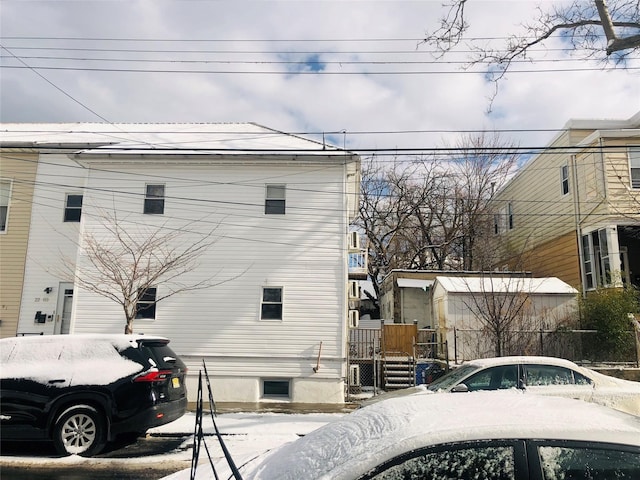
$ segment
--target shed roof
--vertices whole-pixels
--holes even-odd
[[[425,290],[433,285],[434,280],[421,279],[407,278],[397,278],[396,282],[397,282],[398,287],[403,288],[417,288]]]
[[[456,277],[438,276],[435,281],[443,287],[446,291],[454,293],[480,293],[484,292],[505,293],[511,293],[524,292],[532,294],[555,294],[576,295],[578,291],[565,282],[555,277],[547,277],[537,278],[505,276],[463,277]]]

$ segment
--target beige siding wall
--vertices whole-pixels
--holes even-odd
[[[3,149],[0,153],[0,179],[11,181],[11,198],[10,196],[6,231],[0,234],[0,338],[16,336],[24,276],[24,272],[32,206],[33,191],[38,161],[36,154]]]
[[[506,256],[511,257],[535,248],[558,236],[563,235],[574,229],[572,184],[568,194],[563,195],[561,188],[561,166],[571,161],[569,156],[562,152],[552,153],[544,153],[529,161],[506,187],[496,195],[493,207],[494,212],[500,211],[506,204],[511,203],[513,215],[513,228],[498,235],[493,239],[504,248]],[[566,133],[555,141],[554,146],[568,146],[572,140]]]
[[[577,237],[574,231],[537,246],[526,253],[524,263],[524,270],[531,271],[534,277],[540,277],[553,276],[559,278],[573,287],[579,290],[581,283],[581,278],[579,260],[579,254]]]
[[[640,191],[631,189],[628,156],[628,146],[633,145],[631,136],[627,138],[598,138],[591,144],[573,157],[573,152],[549,150],[530,160],[503,190],[496,195],[492,207],[492,212],[499,212],[510,202],[513,214],[513,229],[507,229],[492,238],[498,256],[494,264],[499,267],[508,265],[512,268],[530,270],[536,276],[557,276],[577,289],[581,283],[579,254],[577,236],[578,224],[583,231],[617,223],[640,223]],[[564,132],[552,143],[552,147],[564,147],[579,145],[593,131],[585,130]],[[563,194],[561,187],[561,169],[564,164],[569,167],[569,194]],[[600,146],[601,141],[604,149],[594,148]]]

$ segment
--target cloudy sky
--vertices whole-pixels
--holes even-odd
[[[517,64],[502,83],[490,114],[488,108],[493,86],[485,80],[484,67],[463,71],[464,52],[436,60],[430,47],[419,44],[426,32],[435,30],[444,11],[440,1],[298,0],[283,1],[245,0],[0,0],[2,49],[0,76],[0,117],[3,122],[254,122],[279,130],[317,135],[325,131],[332,141],[348,148],[430,148],[453,142],[462,131],[507,130],[501,135],[523,146],[542,146],[571,118],[628,118],[640,110],[640,61],[636,57],[626,70],[603,71],[596,63],[575,60],[559,39],[551,40],[533,54],[536,62]],[[545,8],[556,1],[469,0],[467,10],[476,44],[501,43],[506,36],[520,32],[520,24],[531,18],[538,3]]]

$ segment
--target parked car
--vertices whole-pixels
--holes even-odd
[[[640,478],[640,418],[601,406],[571,399],[525,395],[517,391],[500,392],[476,392],[465,395],[418,395],[393,398],[359,409],[296,440],[238,466],[243,480],[397,480],[439,479],[448,480],[480,478],[487,480],[524,479],[556,480],[581,479],[604,480],[617,479],[628,480]],[[195,478],[213,478],[211,469],[201,465]],[[233,479],[226,465],[221,465],[215,478]],[[190,478],[188,470],[168,476],[165,480]]]
[[[527,392],[541,395],[560,396],[579,399],[607,406],[636,415],[640,415],[640,383],[607,376],[560,358],[533,356],[517,356],[482,359],[466,362],[456,369],[441,377],[426,387],[431,392],[465,392],[483,390],[495,390],[516,388]]]
[[[169,339],[161,337],[137,335],[52,335],[8,338],[0,340],[0,435],[2,440],[52,440],[61,454],[74,454],[89,456],[99,453],[107,443],[119,435],[138,435],[153,427],[168,423],[182,416],[186,412],[187,400],[185,383],[186,367],[168,345]]]

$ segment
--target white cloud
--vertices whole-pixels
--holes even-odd
[[[510,72],[502,83],[491,114],[487,113],[492,87],[479,73],[464,73],[458,65],[443,62],[464,59],[459,53],[434,64],[352,64],[348,61],[411,62],[432,60],[428,47],[417,43],[427,30],[433,30],[443,12],[440,1],[179,1],[175,0],[113,1],[32,1],[4,0],[1,22],[2,44],[16,55],[138,60],[110,63],[87,60],[72,62],[84,68],[239,71],[295,71],[302,67],[271,62],[308,59],[316,53],[326,72],[344,72],[340,74],[143,73],[130,71],[36,70],[45,80],[32,70],[6,68],[19,62],[5,57],[0,74],[0,117],[4,122],[101,121],[89,109],[112,122],[254,122],[285,131],[346,131],[350,148],[438,146],[448,133],[348,135],[356,131],[515,129],[539,129],[560,128],[571,118],[628,118],[640,109],[640,83],[634,70],[530,73]],[[472,0],[466,7],[473,25],[470,34],[477,37],[506,37],[530,18],[537,2]],[[513,133],[514,139],[528,145],[547,143],[553,133]],[[22,59],[30,65],[70,66],[70,60]],[[589,66],[584,62],[544,64],[548,70]],[[36,46],[111,50],[29,50],[16,48]],[[188,60],[245,61],[254,63],[184,63]],[[551,50],[538,54],[543,58],[557,58],[561,54]],[[539,70],[540,64],[522,64],[517,68]],[[174,60],[170,63],[150,63],[150,59]],[[405,71],[431,72],[418,75],[401,74]],[[60,40],[64,37],[81,38],[85,41]],[[396,73],[388,75],[374,74],[385,71]],[[23,37],[53,38],[27,40]],[[124,39],[149,39],[144,42]]]

